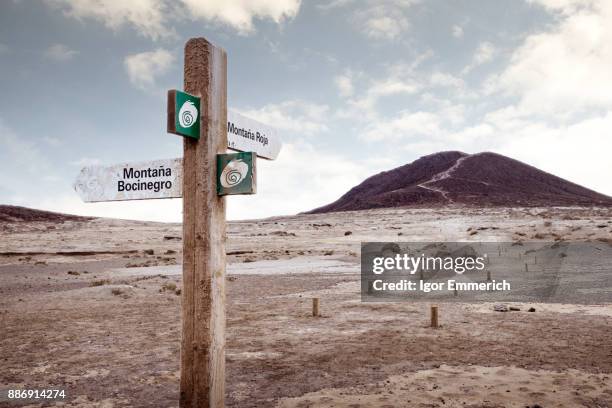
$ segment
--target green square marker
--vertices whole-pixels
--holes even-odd
[[[256,194],[256,153],[252,152],[240,152],[242,153],[224,154],[217,154],[217,195],[252,194]]]
[[[167,132],[195,139],[200,139],[200,98],[177,90],[168,91],[167,128]]]

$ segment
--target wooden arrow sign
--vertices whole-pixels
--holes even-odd
[[[133,200],[172,198],[182,198],[182,159],[167,159],[146,162],[132,163],[126,163],[109,166],[89,166],[82,169],[74,184],[74,188],[84,202],[95,202]]]
[[[271,127],[249,118],[234,111],[229,110],[227,115],[228,119],[227,130],[228,128],[228,148],[239,151],[246,152],[255,152],[258,157],[274,160],[279,154],[282,144],[275,129]]]

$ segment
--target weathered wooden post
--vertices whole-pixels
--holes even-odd
[[[436,305],[432,305],[431,308],[431,327],[434,328],[438,328],[438,306]]]
[[[213,45],[203,38],[194,38],[186,43],[184,61],[184,91],[200,98],[199,125],[199,138],[184,137],[183,178],[183,280],[180,399],[180,407],[223,407],[225,390],[225,271],[226,211],[225,196],[217,196],[217,154],[225,153],[227,146],[227,59],[225,51]]]
[[[320,313],[319,312],[319,298],[313,298],[312,301],[312,313],[313,317],[318,317]]]

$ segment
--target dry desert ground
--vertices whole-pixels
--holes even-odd
[[[362,303],[359,291],[359,254],[361,241],[436,241],[597,240],[608,245],[612,244],[612,209],[548,208],[448,209],[396,209],[282,217],[228,223],[227,323],[227,406],[241,407],[612,407],[612,305],[531,304],[519,305],[521,312],[495,313],[491,304],[440,304],[440,328],[428,328],[429,302]],[[104,219],[85,221],[0,223],[0,389],[52,387],[66,389],[66,401],[46,403],[50,406],[93,407],[174,407],[178,405],[181,283],[181,225]],[[321,317],[311,317],[312,297],[321,298]],[[0,406],[11,406],[7,400],[0,399]],[[526,313],[527,307],[535,307],[536,313]]]

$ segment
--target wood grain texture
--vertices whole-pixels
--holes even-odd
[[[216,154],[225,152],[227,144],[227,117],[226,74],[227,60],[225,51],[211,44],[202,37],[188,40],[185,48],[184,91],[201,98],[200,121],[200,140],[184,138],[183,239],[183,275],[181,365],[180,407],[224,407],[225,379],[225,269],[226,213],[225,198],[216,195]]]
[[[313,298],[312,301],[312,313],[313,317],[319,317],[320,313],[319,310],[319,298]]]
[[[436,305],[432,305],[431,308],[431,327],[434,328],[438,328],[439,323],[438,322],[438,306]]]
[[[167,133],[176,133],[176,121],[175,117],[176,113],[176,90],[169,90],[167,94]]]

